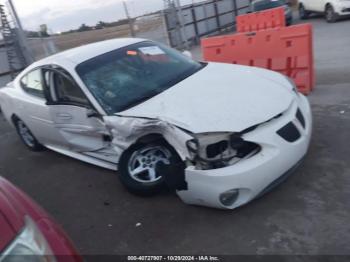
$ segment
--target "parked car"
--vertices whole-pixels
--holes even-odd
[[[289,2],[285,0],[254,0],[256,1],[252,1],[250,8],[251,12],[256,12],[270,9],[274,8],[283,7],[285,11],[286,25],[290,26],[293,22],[293,13],[289,5]]]
[[[83,260],[78,254],[71,242],[60,226],[56,224],[50,216],[32,200],[20,190],[3,178],[0,177],[0,230],[1,234],[0,241],[0,262],[6,262],[37,261],[58,262],[62,261],[67,262],[79,262]]]
[[[317,13],[324,14],[327,22],[331,23],[335,22],[340,18],[346,16],[350,16],[350,0],[299,0],[299,14],[301,19],[306,19],[313,13]]]
[[[181,199],[187,203],[221,208],[232,209],[251,201],[283,175],[297,165],[307,152],[313,124],[308,100],[298,92],[293,82],[281,74],[263,69],[237,65],[198,62],[164,45],[141,39],[116,39],[83,46],[46,58],[31,65],[16,78],[12,85],[0,90],[0,103],[6,119],[16,128],[21,139],[30,150],[37,151],[47,148],[83,161],[119,172],[119,177],[128,190],[139,195],[150,195],[159,192],[166,186],[176,190]]]

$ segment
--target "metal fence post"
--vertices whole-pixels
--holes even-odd
[[[220,20],[218,7],[217,0],[214,0],[213,4],[214,4],[215,17],[216,19],[218,30],[220,33],[221,29]]]
[[[197,45],[199,42],[200,36],[199,38],[199,33],[197,21],[195,10],[194,6],[192,5],[191,11],[192,15],[192,19],[194,24],[195,34],[196,36],[195,41]]]
[[[163,10],[161,11],[162,21],[162,25],[166,39],[167,45],[172,46],[171,40],[170,33],[168,29],[169,27],[167,19],[167,15],[165,10]]]
[[[186,34],[184,18],[181,5],[180,2],[180,0],[175,0],[177,12],[178,21],[179,21],[181,37],[181,42],[182,40],[181,47],[183,47],[185,49],[189,49],[188,39]]]
[[[25,60],[26,64],[29,65],[35,61],[34,57],[31,51],[29,50],[28,45],[27,39],[25,34],[20,20],[18,16],[17,12],[13,3],[12,0],[8,0],[8,4],[10,11],[11,15],[12,14],[15,24],[17,27],[17,31],[18,43],[21,49],[21,51]]]
[[[238,15],[238,11],[237,8],[238,10],[237,5],[237,0],[232,0],[233,4],[235,17]]]

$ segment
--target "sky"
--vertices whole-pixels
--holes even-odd
[[[28,30],[38,30],[40,24],[47,24],[51,33],[55,33],[77,28],[83,23],[89,25],[93,25],[100,21],[110,22],[125,18],[125,14],[122,3],[123,0],[39,0],[12,0],[15,6],[24,28]],[[129,10],[132,17],[162,9],[164,5],[162,0],[126,0]],[[187,4],[193,2],[193,0],[181,0],[181,4]],[[0,0],[0,2],[5,2],[8,0]],[[198,2],[202,0],[194,0],[194,2]]]

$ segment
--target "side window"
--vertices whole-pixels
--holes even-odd
[[[70,77],[65,74],[61,74],[55,71],[52,71],[52,83],[54,86],[55,94],[51,96],[56,100],[56,102],[60,103],[65,103],[83,105],[89,105],[89,102],[87,98],[81,89]]]
[[[38,70],[31,71],[20,80],[22,88],[28,93],[36,96],[44,98],[44,91],[43,87],[42,78],[41,69],[36,69]]]

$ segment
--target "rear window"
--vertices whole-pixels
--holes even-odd
[[[20,80],[22,88],[28,93],[35,96],[40,97],[44,97],[43,85],[41,71],[42,70],[38,69],[32,71],[27,74]]]

